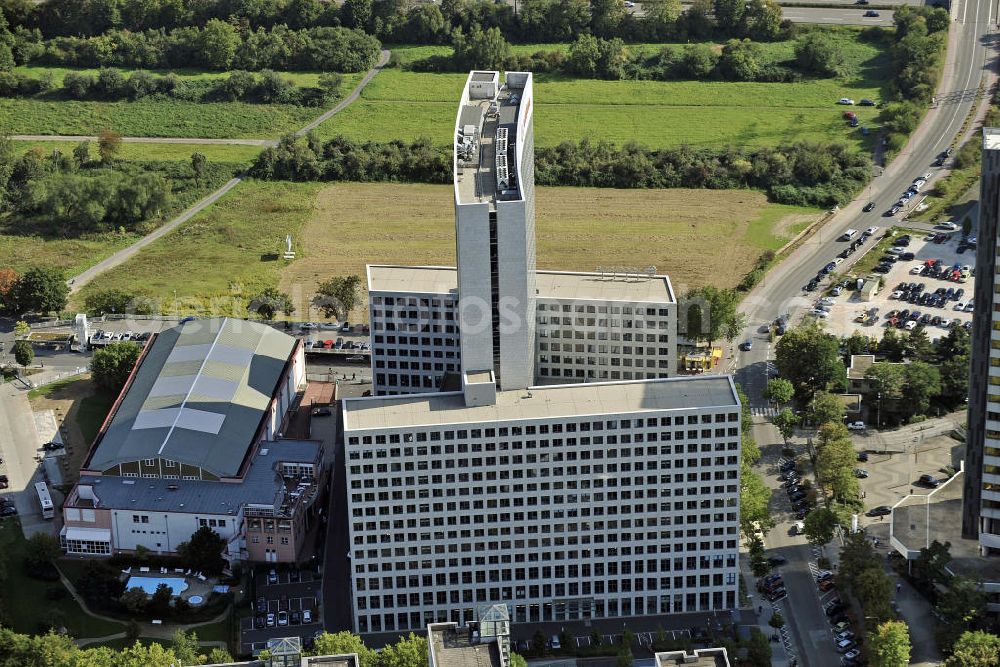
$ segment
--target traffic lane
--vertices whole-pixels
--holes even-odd
[[[793,253],[780,279],[771,278],[744,306],[752,322],[767,321],[786,311],[786,304],[803,295],[801,288],[815,272],[839,252],[840,245],[834,240],[847,228],[863,229],[870,225],[886,226],[900,222],[895,218],[883,218],[880,213],[900,195],[917,176],[931,170],[936,178],[942,171],[930,167],[937,155],[953,141],[972,105],[979,98],[969,92],[978,89],[979,80],[986,64],[987,46],[993,43],[990,23],[993,19],[993,6],[986,0],[960,0],[956,10],[954,62],[945,91],[926,127],[919,132],[922,139],[913,141],[882,174],[873,179],[870,198],[881,203],[873,212],[863,213],[860,209],[868,198],[866,193],[853,202],[811,240]]]
[[[852,25],[867,26],[892,26],[894,11],[884,10],[867,10],[861,7],[849,9],[791,7],[782,7],[782,17],[795,23]],[[875,11],[879,16],[872,17],[864,15],[866,11]]]

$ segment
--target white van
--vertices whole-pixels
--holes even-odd
[[[551,649],[555,650],[559,650],[561,647],[561,643],[559,639],[559,636],[554,634],[551,638],[550,643]]]
[[[850,241],[853,237],[857,235],[858,231],[854,229],[849,229],[844,232],[840,238],[840,240],[845,241]]]

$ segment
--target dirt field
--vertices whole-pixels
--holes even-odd
[[[736,285],[764,249],[778,247],[817,215],[808,209],[769,204],[763,194],[749,191],[667,190],[622,190],[575,188],[538,188],[536,192],[537,265],[544,269],[592,271],[598,266],[656,266],[658,271],[670,275],[677,293],[709,283],[720,287]],[[453,189],[449,186],[391,184],[337,184],[321,190],[312,216],[302,230],[302,256],[281,272],[280,287],[298,303],[304,302],[295,296],[311,294],[319,282],[332,275],[365,274],[365,264],[455,265]],[[360,312],[352,314],[352,320],[368,319]]]

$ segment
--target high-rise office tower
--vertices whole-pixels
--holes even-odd
[[[996,471],[1000,465],[1000,295],[997,282],[998,222],[1000,215],[1000,128],[983,128],[982,172],[977,240],[976,272],[968,412],[968,430],[966,448],[962,531],[964,538],[978,539],[983,553],[1000,548],[1000,490],[1000,475]]]

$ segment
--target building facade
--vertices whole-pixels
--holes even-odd
[[[469,408],[460,392],[343,401],[355,623],[359,632],[418,630],[433,621],[471,622],[477,604],[510,601],[516,623],[732,609],[736,602],[738,572],[740,405],[729,376],[536,387],[527,391],[497,392],[495,405]]]
[[[984,128],[976,266],[972,343],[963,501],[962,533],[964,537],[979,540],[981,552],[985,555],[1000,548],[1000,290],[997,273],[997,254],[1000,248],[996,225],[1000,216],[1000,129]]]
[[[534,206],[530,73],[472,72],[462,93],[456,126],[455,165],[457,267],[368,266],[376,396],[342,400],[354,626],[359,633],[418,631],[435,622],[470,625],[483,606],[508,605],[514,623],[719,611],[736,608],[738,590],[740,403],[730,376],[675,378],[677,305],[669,279],[652,271],[638,274],[537,271],[534,254]]]
[[[659,379],[676,376],[677,302],[669,278],[661,275],[621,278],[596,273],[537,271],[534,340],[534,372],[529,384],[646,379]],[[458,317],[458,282],[456,269],[448,267],[367,266],[372,348],[373,394],[392,395],[441,390],[447,375],[461,372],[461,352]]]
[[[172,554],[201,527],[211,528],[228,542],[227,557],[232,561],[295,562],[317,509],[314,505],[323,473],[321,441],[284,439],[281,432],[296,409],[306,379],[302,343],[265,325],[238,320],[193,320],[152,336],[89,451],[78,482],[64,502],[61,542],[68,553],[94,556],[133,551],[141,547],[157,554]]]

